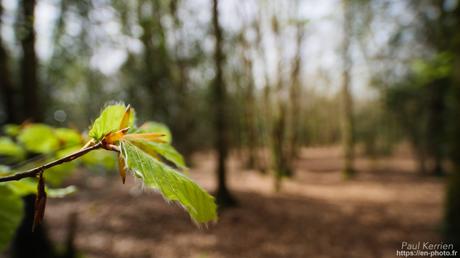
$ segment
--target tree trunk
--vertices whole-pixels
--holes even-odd
[[[138,8],[137,13],[140,26],[143,32],[140,37],[143,47],[144,69],[145,77],[143,85],[151,95],[151,107],[148,109],[153,111],[152,116],[157,120],[166,123],[169,116],[168,93],[170,91],[169,76],[169,59],[166,47],[166,38],[164,28],[161,22],[162,15],[161,4],[160,0],[149,1],[143,0],[138,3]]]
[[[20,226],[17,230],[16,235],[13,241],[11,253],[12,253],[12,258],[28,258],[32,257],[37,258],[53,258],[57,257],[56,253],[50,240],[47,233],[46,229],[45,224],[41,224],[37,225],[34,232],[32,232],[32,227],[34,216],[35,195],[29,195],[24,197],[25,209],[25,214],[22,222]]]
[[[275,172],[275,181],[274,187],[277,192],[281,190],[282,182],[282,178],[286,176],[290,176],[293,174],[292,170],[290,157],[287,157],[289,154],[286,149],[287,145],[285,144],[286,138],[286,115],[287,105],[284,103],[279,103],[279,113],[275,119],[274,124],[272,130],[272,136],[273,142],[272,146],[273,160]]]
[[[301,77],[300,79],[302,64],[302,46],[304,35],[304,28],[302,24],[297,24],[297,32],[296,41],[297,47],[296,54],[293,61],[293,65],[291,77],[290,94],[290,102],[291,106],[290,119],[291,130],[289,151],[289,155],[291,159],[296,159],[299,154],[300,129],[301,111]]]
[[[444,122],[445,122],[444,116],[445,110],[445,101],[444,97],[446,94],[446,87],[448,83],[446,80],[435,80],[432,84],[428,86],[429,105],[427,138],[428,144],[428,149],[433,159],[434,163],[432,169],[432,173],[437,176],[444,176],[444,169],[442,164],[444,156],[443,149],[445,130]]]
[[[275,36],[276,44],[276,50],[278,55],[277,66],[277,74],[278,76],[276,86],[273,92],[274,100],[273,104],[274,108],[273,113],[271,130],[272,138],[271,147],[273,159],[272,161],[274,169],[275,183],[275,191],[280,191],[283,177],[289,177],[293,175],[292,164],[291,165],[292,160],[289,156],[289,144],[287,134],[288,119],[287,118],[288,112],[287,108],[289,99],[284,94],[290,89],[286,89],[286,85],[283,76],[283,46],[281,30],[281,25],[276,14],[272,18],[272,30]]]
[[[22,58],[20,61],[21,85],[23,100],[24,119],[31,119],[35,122],[39,122],[43,119],[39,102],[39,95],[37,73],[37,58],[35,50],[34,13],[36,2],[35,0],[21,0],[18,12],[19,32],[17,36],[21,42],[22,50]],[[25,214],[20,226],[13,241],[11,253],[13,258],[27,258],[31,257],[44,258],[53,258],[57,256],[46,230],[45,224],[41,224],[36,227],[35,232],[32,232],[32,226],[34,214],[34,209],[35,195],[29,195],[24,198],[25,206]]]
[[[460,243],[460,132],[460,119],[458,119],[460,115],[460,43],[459,39],[460,33],[456,32],[453,36],[453,38],[458,39],[454,42],[453,49],[455,57],[454,61],[452,78],[453,80],[452,88],[453,104],[452,123],[453,131],[452,129],[451,140],[452,144],[450,152],[450,158],[453,164],[454,171],[449,177],[449,179],[446,196],[445,223],[446,235],[449,241],[451,241],[457,247]],[[458,4],[455,11],[455,23],[454,28],[458,28],[460,25],[460,7]]]
[[[217,153],[217,180],[218,186],[216,196],[216,201],[221,208],[235,205],[235,201],[228,190],[226,183],[226,162],[228,154],[228,136],[227,119],[228,119],[226,107],[227,103],[226,88],[223,79],[223,64],[224,58],[222,48],[222,32],[219,23],[218,0],[212,0],[212,21],[215,37],[215,51],[214,55],[215,69],[215,76],[212,88],[215,112],[214,114],[215,134],[216,132],[215,146]]]
[[[31,119],[36,122],[42,121],[41,107],[39,103],[39,90],[37,74],[37,62],[38,64],[35,48],[34,12],[36,4],[36,0],[22,0],[20,8],[21,12],[19,22],[20,30],[19,37],[22,49],[22,58],[20,62],[21,81],[23,101],[24,119]]]
[[[4,107],[3,107],[6,114],[6,118],[5,123],[19,123],[19,119],[17,114],[15,102],[15,96],[14,92],[13,85],[10,79],[10,71],[8,66],[9,60],[5,47],[3,44],[3,38],[0,32],[0,89],[2,93]],[[3,8],[1,0],[0,3],[0,29],[2,28]]]
[[[263,73],[264,81],[264,86],[262,91],[262,95],[261,112],[260,121],[262,125],[260,129],[261,133],[260,139],[261,155],[259,161],[259,169],[261,173],[265,174],[269,170],[271,157],[270,153],[271,143],[272,108],[271,101],[271,91],[270,82],[267,69],[265,68]],[[267,64],[263,46],[261,26],[262,22],[260,12],[257,16],[253,26],[256,33],[255,43],[255,47],[257,50],[257,56],[261,59],[263,64]]]
[[[253,74],[253,62],[250,56],[250,51],[251,47],[245,35],[246,30],[243,29],[240,36],[240,43],[242,48],[241,55],[243,60],[244,68],[244,85],[247,87],[244,87],[244,103],[245,107],[244,112],[244,125],[246,142],[247,152],[246,168],[253,169],[257,167],[258,161],[257,151],[258,143],[257,133],[256,126],[256,111],[255,88]]]
[[[350,46],[350,40],[352,31],[351,28],[351,11],[349,0],[343,0],[344,16],[344,30],[342,52],[343,69],[342,80],[342,137],[344,157],[344,162],[343,173],[346,178],[353,176],[355,172],[354,165],[354,132],[353,109],[353,101],[350,89],[350,71],[351,67]]]

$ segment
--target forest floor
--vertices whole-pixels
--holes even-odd
[[[358,173],[355,179],[344,181],[340,171],[342,161],[337,147],[303,149],[295,166],[295,177],[284,181],[281,193],[273,192],[273,178],[255,171],[247,171],[235,156],[229,164],[229,187],[239,203],[238,207],[225,210],[220,216],[218,223],[200,229],[193,224],[186,213],[176,205],[167,203],[156,193],[142,190],[139,182],[129,177],[126,185],[122,185],[118,176],[84,176],[87,172],[82,172],[70,181],[79,187],[78,194],[60,199],[49,200],[46,215],[53,239],[60,241],[66,237],[69,213],[78,212],[78,232],[76,238],[76,246],[86,257],[109,258],[131,258],[158,257],[163,258],[186,257],[202,258],[227,257],[268,257],[316,257],[396,257],[396,250],[400,249],[402,241],[412,242],[423,241],[440,241],[444,186],[444,179],[417,175],[415,166],[409,154],[402,152],[394,157],[377,160],[358,158],[356,163]],[[194,157],[195,165],[189,175],[209,190],[214,189],[213,160],[212,154],[201,154]]]

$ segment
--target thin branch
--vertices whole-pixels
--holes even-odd
[[[31,163],[32,162],[37,162],[44,159],[48,158],[53,155],[54,155],[58,152],[69,148],[75,147],[80,144],[75,144],[73,145],[67,146],[59,149],[55,151],[53,151],[49,153],[37,155],[31,158],[17,163],[9,166],[10,168],[14,170],[18,170],[26,165]],[[85,146],[85,148],[87,147],[89,146]]]
[[[17,173],[9,176],[1,177],[0,178],[0,182],[14,181],[24,179],[22,178],[34,177],[41,172],[42,172],[47,169],[61,164],[67,162],[69,162],[81,156],[82,156],[91,151],[103,147],[103,143],[99,141],[99,143],[89,146],[78,151],[68,155],[60,159],[56,160],[35,168],[22,172]]]

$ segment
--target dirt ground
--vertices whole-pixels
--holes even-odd
[[[79,193],[63,199],[49,200],[46,216],[53,238],[62,242],[66,235],[69,213],[78,212],[78,229],[76,244],[85,257],[110,258],[153,258],[192,257],[196,258],[217,257],[290,257],[376,257],[395,257],[402,241],[412,242],[423,241],[440,241],[444,183],[443,179],[419,176],[409,155],[401,153],[396,157],[375,161],[359,158],[357,162],[358,174],[355,180],[344,181],[340,173],[341,161],[338,147],[304,149],[297,164],[295,177],[284,181],[281,193],[274,193],[272,176],[245,170],[235,157],[230,163],[229,180],[230,188],[239,202],[239,207],[226,210],[220,215],[218,223],[201,228],[196,227],[181,208],[174,204],[168,204],[157,193],[143,189],[131,176],[125,186],[121,184],[119,177],[87,176],[89,172],[82,173],[71,181],[79,187]],[[190,172],[191,176],[207,189],[214,190],[213,163],[212,155],[203,154],[196,157],[195,166]]]

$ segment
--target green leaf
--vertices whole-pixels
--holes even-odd
[[[95,140],[99,141],[106,135],[111,132],[118,131],[120,126],[121,121],[125,112],[126,108],[125,104],[118,104],[114,105],[109,105],[102,111],[100,116],[95,120],[90,131],[89,132],[89,136]],[[132,115],[130,119],[129,126],[132,127],[134,123],[134,115]]]
[[[4,130],[5,134],[11,137],[14,137],[18,135],[20,131],[20,126],[15,124],[8,124],[4,126]]]
[[[100,149],[101,150],[95,150],[90,152],[92,153],[83,156],[81,159],[82,163],[86,166],[88,166],[92,168],[95,167],[101,167],[105,169],[106,170],[114,170],[116,167],[116,160],[114,154],[108,151]]]
[[[160,155],[167,160],[173,163],[178,167],[182,168],[186,168],[185,162],[182,155],[172,146],[169,144],[165,143],[159,143],[148,141],[136,139],[129,140],[134,143],[140,147],[145,151],[150,154],[150,151],[146,151],[149,149],[155,153]]]
[[[10,138],[6,137],[0,137],[0,155],[3,156],[11,157],[13,160],[18,161],[23,160],[25,157],[25,152],[23,148],[14,142]]]
[[[46,182],[52,186],[56,187],[61,185],[64,180],[69,177],[76,168],[79,161],[79,159],[71,162],[66,162],[48,169],[46,175],[45,173]],[[79,150],[80,148],[79,146],[71,147],[57,151],[55,155],[46,162],[49,162],[62,158],[74,152]],[[87,154],[90,155],[92,154]]]
[[[16,195],[23,196],[31,194],[35,194],[37,191],[37,180],[31,179],[32,178],[28,178],[20,181],[13,181],[9,182],[6,184],[10,190],[14,192]]]
[[[149,142],[148,144],[158,153],[166,159],[173,163],[177,166],[181,168],[185,168],[186,167],[185,162],[183,157],[174,147],[169,144],[158,143],[154,142]]]
[[[82,141],[82,140],[81,136],[79,132],[75,130],[67,128],[58,128],[54,130],[57,137],[64,146],[73,146],[80,145]]]
[[[13,237],[22,219],[24,211],[22,199],[8,188],[6,185],[0,185],[0,252],[4,250],[7,246]]]
[[[130,170],[134,171],[135,175],[143,180],[144,184],[158,190],[166,199],[179,202],[188,212],[193,220],[199,223],[203,223],[217,219],[216,210],[216,205],[213,197],[200,187],[193,181],[184,175],[149,155],[149,154],[129,141],[123,140],[120,142],[121,152],[127,166]]]
[[[53,129],[47,125],[41,124],[33,124],[26,127],[19,133],[18,137],[18,141],[23,144],[27,151],[38,153],[46,154],[55,151],[59,148],[59,140],[54,133]]]
[[[5,184],[13,193],[19,196],[25,196],[31,194],[37,194],[37,179],[25,179],[18,181],[12,181]],[[64,188],[53,188],[47,187],[46,190],[48,197],[55,198],[61,198],[74,193],[78,190],[75,186],[68,186]]]
[[[53,198],[62,198],[72,194],[76,192],[77,190],[78,189],[74,186],[68,186],[64,188],[49,188],[47,189],[47,193],[48,197]]]
[[[165,125],[164,124],[152,121],[148,121],[150,122],[146,122],[141,126],[137,132],[138,133],[161,133],[165,134],[164,140],[168,143],[171,143],[172,139],[172,135],[168,127]]]

